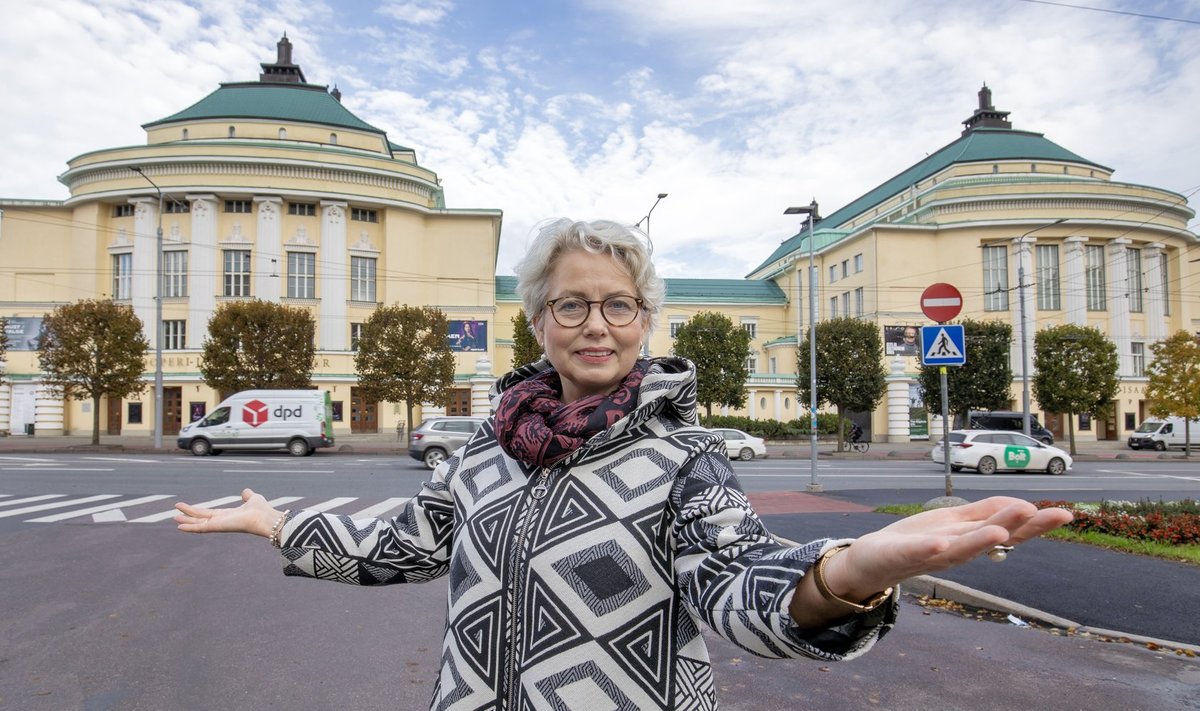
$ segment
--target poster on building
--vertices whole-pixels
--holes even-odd
[[[457,352],[482,352],[487,350],[487,322],[479,320],[450,320],[449,325],[448,341],[451,350]]]
[[[4,317],[5,321],[4,331],[7,337],[8,351],[38,351],[38,346],[43,327],[43,317],[13,317]]]
[[[902,356],[920,356],[920,330],[918,326],[898,325],[884,325],[884,334],[885,354],[889,356],[897,355]]]
[[[916,383],[909,383],[909,440],[927,440],[929,436],[928,410],[922,400],[920,385]]]

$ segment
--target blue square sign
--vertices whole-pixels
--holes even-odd
[[[923,362],[928,365],[962,365],[966,362],[964,326],[960,325],[940,325],[923,326],[921,330],[921,338]]]

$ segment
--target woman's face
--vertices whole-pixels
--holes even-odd
[[[563,387],[563,402],[570,402],[590,395],[611,393],[633,368],[647,332],[648,321],[644,312],[639,309],[636,318],[626,326],[613,326],[604,319],[599,304],[592,304],[586,319],[581,325],[569,328],[559,325],[548,308],[543,308],[534,320],[535,335],[545,354],[560,375]],[[591,301],[600,301],[615,295],[639,296],[634,283],[621,266],[608,254],[598,254],[583,250],[573,250],[559,255],[549,280],[549,300],[572,296]]]

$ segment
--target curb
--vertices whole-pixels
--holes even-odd
[[[1196,645],[1088,626],[1030,607],[951,581],[929,576],[920,576],[906,580],[901,586],[903,593],[940,599],[989,610],[1010,614],[1025,620],[1032,620],[1044,625],[1064,630],[1074,630],[1076,634],[1086,634],[1145,646],[1151,649],[1160,648],[1186,651],[1200,657],[1200,645]]]

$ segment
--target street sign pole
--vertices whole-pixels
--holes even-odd
[[[953,496],[953,490],[949,449],[950,443],[948,435],[950,430],[948,415],[948,379],[946,366],[939,366],[941,405],[941,414],[943,425],[943,448],[945,487],[945,497]]]
[[[949,417],[947,364],[960,365],[965,364],[965,335],[962,331],[962,326],[949,326],[938,333],[938,338],[946,342],[952,342],[957,337],[960,343],[953,343],[953,349],[958,350],[959,354],[953,354],[949,347],[937,353],[933,349],[933,339],[925,339],[926,328],[922,328],[922,359],[927,365],[933,359],[939,367],[939,376],[941,400],[941,414],[943,429],[943,445],[945,496],[953,497],[949,435],[951,427]],[[943,326],[958,315],[962,307],[962,295],[955,286],[945,283],[935,283],[924,290],[921,297],[921,309],[927,317]],[[948,332],[955,330],[956,336],[950,336]],[[931,358],[931,354],[938,355],[937,359]]]

